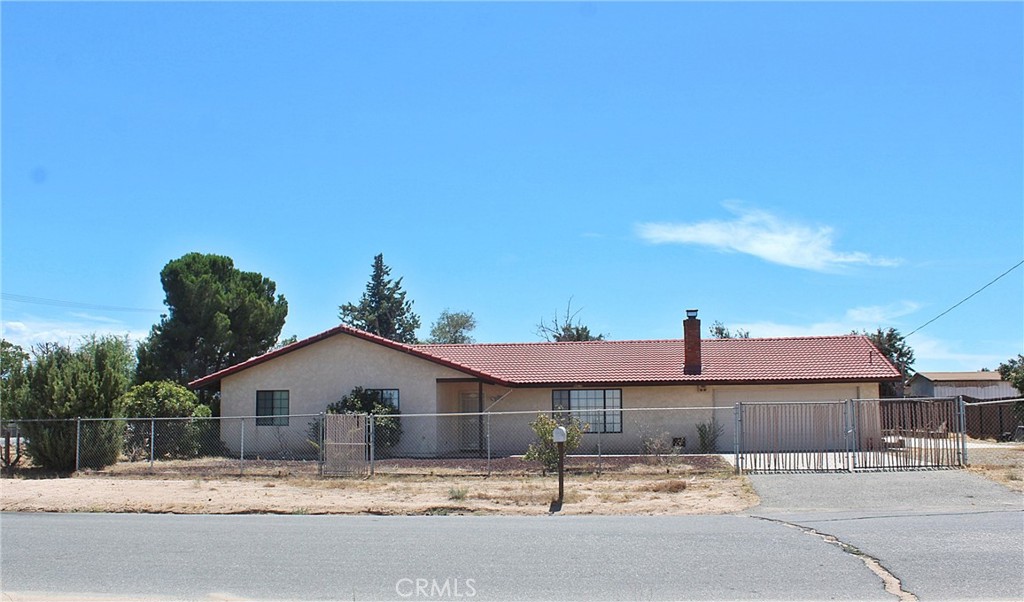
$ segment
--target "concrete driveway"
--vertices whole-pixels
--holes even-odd
[[[846,511],[891,513],[896,512],[974,511],[983,510],[1019,510],[1024,508],[1024,496],[996,483],[962,470],[936,470],[932,471],[896,472],[833,473],[749,475],[762,502],[749,512],[753,514],[801,513]]]
[[[818,537],[860,557],[884,579],[897,581],[896,590],[902,600],[1024,600],[1024,496],[976,475],[958,469],[920,472],[752,475],[751,480],[763,503],[745,513],[750,516],[798,528],[813,537]]]

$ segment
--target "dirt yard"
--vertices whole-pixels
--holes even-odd
[[[549,513],[557,494],[557,476],[543,476],[532,470],[505,470],[488,476],[442,465],[382,466],[387,472],[368,478],[321,478],[298,471],[256,471],[246,476],[182,476],[182,468],[150,471],[119,467],[109,471],[64,478],[6,478],[0,481],[0,511],[189,513],[370,514],[424,515],[453,514],[507,514],[528,515]],[[670,464],[655,462],[608,462],[600,474],[578,466],[567,476],[562,514],[625,514],[644,515],[667,514],[716,514],[740,511],[759,502],[746,477],[735,476],[727,463],[716,457],[703,457]]]
[[[994,444],[990,442],[970,440],[968,450],[970,466],[967,470],[999,483],[1015,491],[1024,492],[1024,445],[1017,443],[1002,443]]]

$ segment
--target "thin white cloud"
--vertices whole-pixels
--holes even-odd
[[[49,342],[55,342],[75,347],[86,337],[93,334],[104,335],[128,336],[133,341],[141,341],[148,335],[148,331],[131,330],[125,323],[111,323],[106,320],[98,321],[81,321],[28,318],[21,320],[8,320],[2,322],[2,337],[26,350],[37,344]]]
[[[730,328],[748,331],[752,337],[762,338],[841,335],[861,331],[873,332],[876,328],[901,327],[899,318],[913,314],[923,306],[915,301],[901,301],[883,306],[864,306],[846,310],[842,317],[805,324],[786,324],[768,321],[730,324]],[[914,369],[928,371],[975,371],[984,367],[995,369],[1001,362],[1014,355],[1014,348],[994,349],[990,352],[979,353],[957,350],[965,348],[963,342],[936,339],[923,334],[915,334],[908,342],[915,354]]]
[[[908,342],[913,348],[915,356],[914,368],[926,371],[975,371],[985,368],[995,370],[1000,364],[1013,356],[1014,348],[1008,347],[1001,353],[997,351],[990,353],[968,353],[955,351],[955,347],[960,344],[937,339],[921,334],[915,334]]]
[[[863,325],[867,329],[874,326],[883,326],[894,323],[897,319],[914,313],[921,308],[921,304],[910,301],[900,301],[902,302],[881,306],[867,306],[850,309],[846,311],[845,318],[847,322]]]
[[[848,334],[852,332],[873,331],[877,328],[887,328],[891,326],[900,326],[900,318],[914,314],[922,305],[916,301],[904,300],[886,305],[857,307],[848,309],[839,317],[806,324],[785,324],[768,321],[735,324],[735,328],[748,331],[755,337],[770,337],[820,336]]]
[[[689,244],[707,246],[723,252],[736,252],[748,254],[779,265],[822,272],[833,272],[852,265],[862,265],[891,267],[899,264],[899,260],[873,256],[863,252],[841,252],[833,249],[833,228],[825,226],[810,226],[782,219],[766,211],[748,208],[736,202],[727,202],[722,205],[737,217],[729,221],[715,220],[692,223],[643,223],[636,226],[637,234],[646,241],[655,244]]]

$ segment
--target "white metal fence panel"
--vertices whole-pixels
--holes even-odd
[[[321,475],[326,476],[358,476],[367,474],[370,470],[371,446],[370,427],[367,416],[347,414],[325,414],[322,423],[322,462]]]
[[[741,403],[736,406],[735,446],[737,470],[741,472],[801,472],[919,469],[961,467],[967,465],[963,400],[947,398],[943,399],[855,399],[831,402],[771,402]]]

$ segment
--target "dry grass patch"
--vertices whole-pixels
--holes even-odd
[[[449,465],[432,467],[421,462],[418,474],[379,474],[371,478],[319,478],[306,472],[279,468],[281,476],[271,473],[211,477],[205,476],[167,477],[158,472],[147,475],[127,475],[114,470],[58,479],[5,478],[0,489],[0,509],[7,511],[70,511],[208,513],[363,514],[546,514],[557,495],[557,477],[524,469],[521,463],[504,473],[474,476]],[[613,458],[601,465],[602,473],[586,472],[579,465],[566,476],[562,514],[709,514],[735,512],[755,505],[758,501],[746,477],[736,477],[722,459],[710,457],[670,466]]]
[[[1018,444],[1003,444],[998,447],[986,448],[968,449],[969,471],[999,483],[1015,491],[1024,492],[1024,445]]]

